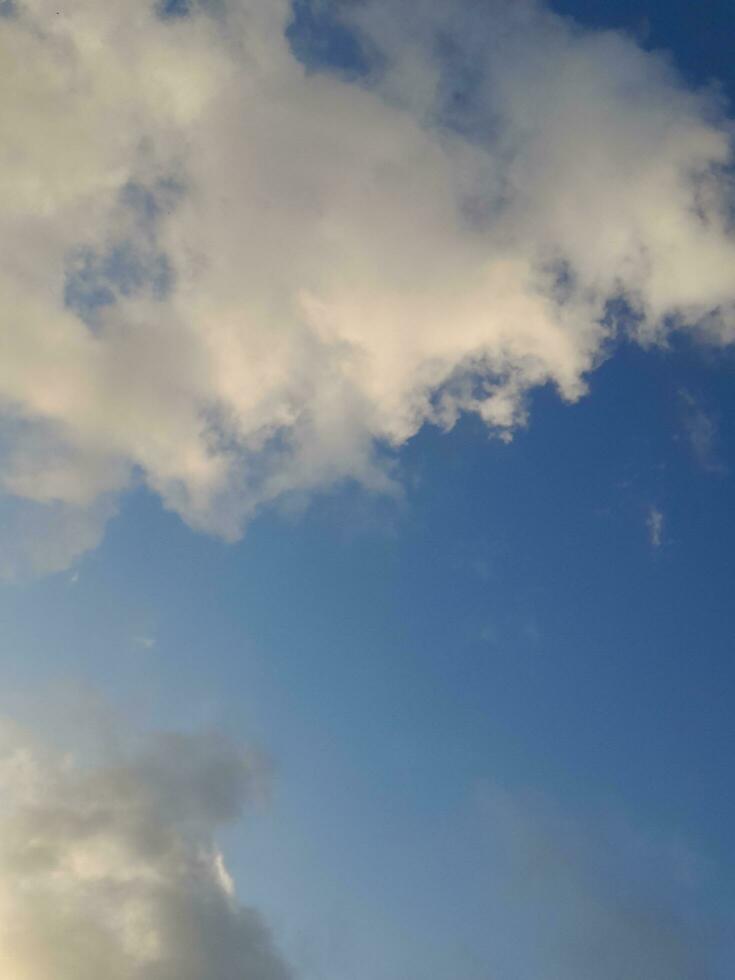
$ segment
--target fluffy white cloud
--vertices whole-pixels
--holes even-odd
[[[257,786],[258,770],[255,759],[216,736],[180,735],[155,738],[137,752],[94,763],[54,752],[5,721],[0,729],[0,974],[10,980],[44,980],[65,977],[81,980],[203,980],[287,980],[291,973],[274,949],[269,933],[256,912],[239,904],[213,835],[217,826],[237,817]]]
[[[730,127],[714,93],[688,91],[669,64],[617,33],[588,33],[526,0],[475,5],[371,2],[345,8],[374,66],[358,82],[303,68],[283,35],[291,14],[286,0],[228,0],[193,8],[190,17],[161,18],[150,0],[81,0],[64,10],[46,0],[22,0],[14,16],[0,18],[0,386],[2,486],[6,494],[62,526],[50,551],[5,562],[5,575],[24,567],[56,568],[96,542],[114,496],[141,480],[192,525],[235,539],[258,508],[293,492],[310,492],[349,477],[378,490],[392,486],[383,449],[400,446],[427,422],[450,427],[461,412],[476,412],[501,436],[525,421],[525,393],[549,382],[568,400],[583,394],[586,374],[605,354],[618,328],[614,313],[625,303],[627,328],[646,343],[685,327],[729,343],[735,329],[735,244],[731,230]]]

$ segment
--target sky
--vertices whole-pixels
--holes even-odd
[[[0,973],[14,980],[483,980],[726,980],[735,966],[733,643],[735,410],[735,75],[731,62],[732,4],[613,0],[434,0],[131,0],[0,3],[0,399]]]

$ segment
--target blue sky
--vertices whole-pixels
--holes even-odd
[[[594,239],[568,240],[572,318],[561,321],[576,345],[571,368],[549,352],[543,372],[530,365],[542,345],[489,359],[453,362],[431,393],[452,417],[426,408],[411,432],[391,392],[308,402],[302,368],[324,390],[332,377],[308,343],[266,321],[265,344],[296,347],[297,378],[287,403],[328,422],[293,437],[273,426],[266,442],[225,427],[239,406],[224,370],[211,425],[248,489],[204,491],[178,394],[189,383],[188,360],[139,393],[136,380],[179,361],[175,329],[191,330],[186,316],[226,320],[243,300],[237,276],[206,279],[206,301],[185,280],[196,266],[152,217],[134,219],[112,201],[110,230],[95,238],[86,271],[94,291],[69,302],[59,316],[86,315],[89,333],[113,347],[123,392],[92,439],[73,408],[35,428],[42,400],[16,398],[2,429],[4,459],[13,470],[4,523],[15,555],[21,533],[55,544],[52,555],[0,587],[5,704],[29,728],[75,744],[101,729],[221,731],[236,744],[256,744],[267,760],[269,789],[240,820],[213,831],[244,905],[258,908],[293,976],[313,980],[532,980],[720,979],[732,975],[732,746],[735,355],[720,280],[665,297],[669,251],[656,269],[658,239],[635,211],[651,282],[630,273],[621,297],[602,290],[600,317],[625,300],[622,327],[590,341],[583,325],[602,276],[580,257]],[[728,3],[559,2],[552,7],[587,29],[631,30],[646,51],[666,48],[682,71],[678,94],[717,79],[730,100],[735,88],[727,41],[734,23]],[[298,16],[289,42],[314,76],[377,87],[386,104],[423,104],[423,83],[409,63],[399,83],[365,82],[374,43],[389,62],[425,30],[403,4],[386,5],[396,35],[386,42],[378,5],[377,26],[335,27],[334,12]],[[320,327],[319,342],[353,315],[339,283],[361,294],[347,192],[334,211],[350,257],[335,284],[308,265],[304,290],[320,282],[335,312]],[[635,148],[657,124],[656,108],[627,131],[627,108],[610,110],[587,67],[578,68],[620,144]],[[676,255],[704,250],[725,281],[734,271],[731,212],[715,245],[691,235]],[[118,248],[123,240],[146,267],[176,269],[163,291],[131,283]],[[160,307],[173,307],[157,346],[149,350],[130,326]],[[127,414],[126,390],[148,411],[170,419],[147,443]],[[413,297],[415,265],[400,266],[400,232],[383,239],[374,248],[396,262],[402,289]],[[473,387],[484,370],[503,398],[485,411],[461,385],[465,369]],[[689,112],[645,70],[633,79],[672,115]],[[275,966],[227,967],[213,980],[259,980],[278,976]],[[60,533],[32,523],[43,506],[71,516]],[[202,184],[231,170],[204,155],[191,168]],[[20,964],[21,980],[49,980],[50,956]],[[683,228],[673,200],[655,212],[655,228]],[[533,22],[519,44],[531,64],[545,31]],[[293,145],[276,141],[265,159],[277,172]],[[441,330],[461,334],[465,306],[457,303]],[[479,55],[460,29],[458,59],[475,64]],[[454,251],[474,256],[472,239],[445,246],[450,278]],[[257,248],[247,258],[261,275],[278,277]],[[507,236],[538,234],[523,211]],[[369,309],[377,336],[392,299]],[[224,219],[210,240],[224,247],[235,235]],[[136,961],[120,978],[159,980]],[[213,78],[220,68],[181,33]],[[175,10],[173,31],[204,15]],[[45,261],[30,218],[20,229]],[[65,432],[80,432],[67,470]],[[304,145],[304,170],[323,168]],[[727,186],[725,165],[711,164],[716,180]],[[590,63],[612,70],[602,47]],[[235,166],[247,143],[227,149]],[[533,190],[547,179],[533,164]],[[361,343],[351,325],[342,343]],[[33,496],[29,480],[52,488]],[[708,104],[697,121],[721,113]],[[32,463],[15,463],[28,445]],[[20,291],[33,281],[19,269]]]
[[[449,436],[427,430],[402,455],[406,498],[389,502],[346,489],[314,504],[303,514],[263,518],[234,548],[196,535],[144,493],[129,499],[102,546],[73,573],[2,591],[2,612],[10,687],[56,699],[68,685],[89,686],[149,726],[219,727],[265,746],[275,765],[274,797],[264,811],[234,833],[228,854],[253,899],[299,938],[316,948],[314,975],[401,976],[412,970],[443,977],[460,949],[470,976],[484,976],[489,961],[492,855],[477,853],[477,799],[486,780],[514,792],[540,794],[572,819],[626,821],[652,841],[681,841],[706,865],[704,892],[717,913],[727,914],[733,895],[726,869],[731,846],[732,551],[730,366],[688,349],[662,352],[621,351],[596,374],[590,396],[571,407],[542,392],[531,427],[507,445],[492,440],[478,423],[461,423]],[[681,391],[696,392],[701,410],[717,421],[716,469],[702,465],[687,436]],[[646,521],[652,505],[664,515],[661,545],[653,547]],[[375,930],[386,935],[363,963]]]

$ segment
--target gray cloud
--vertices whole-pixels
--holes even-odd
[[[449,428],[464,412],[475,412],[503,439],[526,421],[527,393],[549,383],[566,399],[575,400],[621,328],[646,344],[663,340],[672,329],[692,329],[713,343],[730,343],[735,327],[735,247],[731,226],[731,127],[714,92],[687,89],[668,61],[617,33],[589,33],[529,1],[474,4],[372,1],[338,8],[365,55],[360,77],[304,69],[288,45],[291,6],[283,0],[232,0],[183,7],[162,18],[149,0],[83,0],[60,12],[49,0],[26,0],[0,22],[4,82],[0,98],[0,386],[2,491],[60,529],[38,536],[2,568],[3,574],[60,568],[96,542],[120,492],[141,481],[192,525],[234,540],[261,507],[354,479],[372,491],[396,488],[389,456],[427,423]]]
[[[160,735],[132,753],[119,753],[102,763],[55,752],[6,721],[0,732],[0,973],[18,980],[49,980],[52,976],[91,980],[104,976],[117,980],[285,980],[291,973],[275,950],[268,931],[256,912],[240,904],[213,836],[217,826],[236,819],[257,788],[260,776],[256,758],[214,735]]]

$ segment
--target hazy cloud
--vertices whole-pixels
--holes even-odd
[[[147,634],[138,634],[133,637],[134,644],[146,650],[150,650],[154,648],[156,644],[156,640],[154,636]]]
[[[141,481],[193,526],[235,539],[260,506],[351,478],[376,491],[393,487],[389,455],[427,422],[449,428],[462,412],[475,412],[503,438],[525,422],[527,391],[545,383],[574,400],[620,328],[649,343],[676,329],[692,328],[717,343],[733,339],[735,248],[731,227],[731,127],[714,92],[688,90],[668,62],[615,32],[589,33],[530,1],[479,4],[376,1],[339,8],[363,62],[357,78],[306,69],[289,47],[290,5],[283,0],[229,0],[164,8],[144,0],[80,0],[61,12],[48,0],[22,0],[12,16],[0,18],[0,387],[2,488],[16,507],[30,508],[29,532],[3,522],[13,541],[0,573],[58,570],[97,542],[119,492]]]
[[[505,975],[552,980],[616,980],[639,977],[649,980],[690,980],[715,977],[723,931],[706,910],[701,896],[708,877],[708,864],[679,840],[648,836],[619,820],[600,815],[594,820],[576,820],[538,795],[510,792],[490,783],[480,795],[486,841],[485,861],[491,859],[494,900],[489,905],[488,929],[497,936],[499,961],[506,964]]]
[[[259,779],[256,759],[215,735],[167,735],[151,739],[134,753],[119,753],[102,763],[55,752],[6,721],[0,727],[0,973],[14,980],[45,980],[63,976],[79,980],[201,980],[286,980],[291,975],[272,945],[270,934],[256,912],[240,904],[213,835],[219,825],[237,818],[255,790]]]

